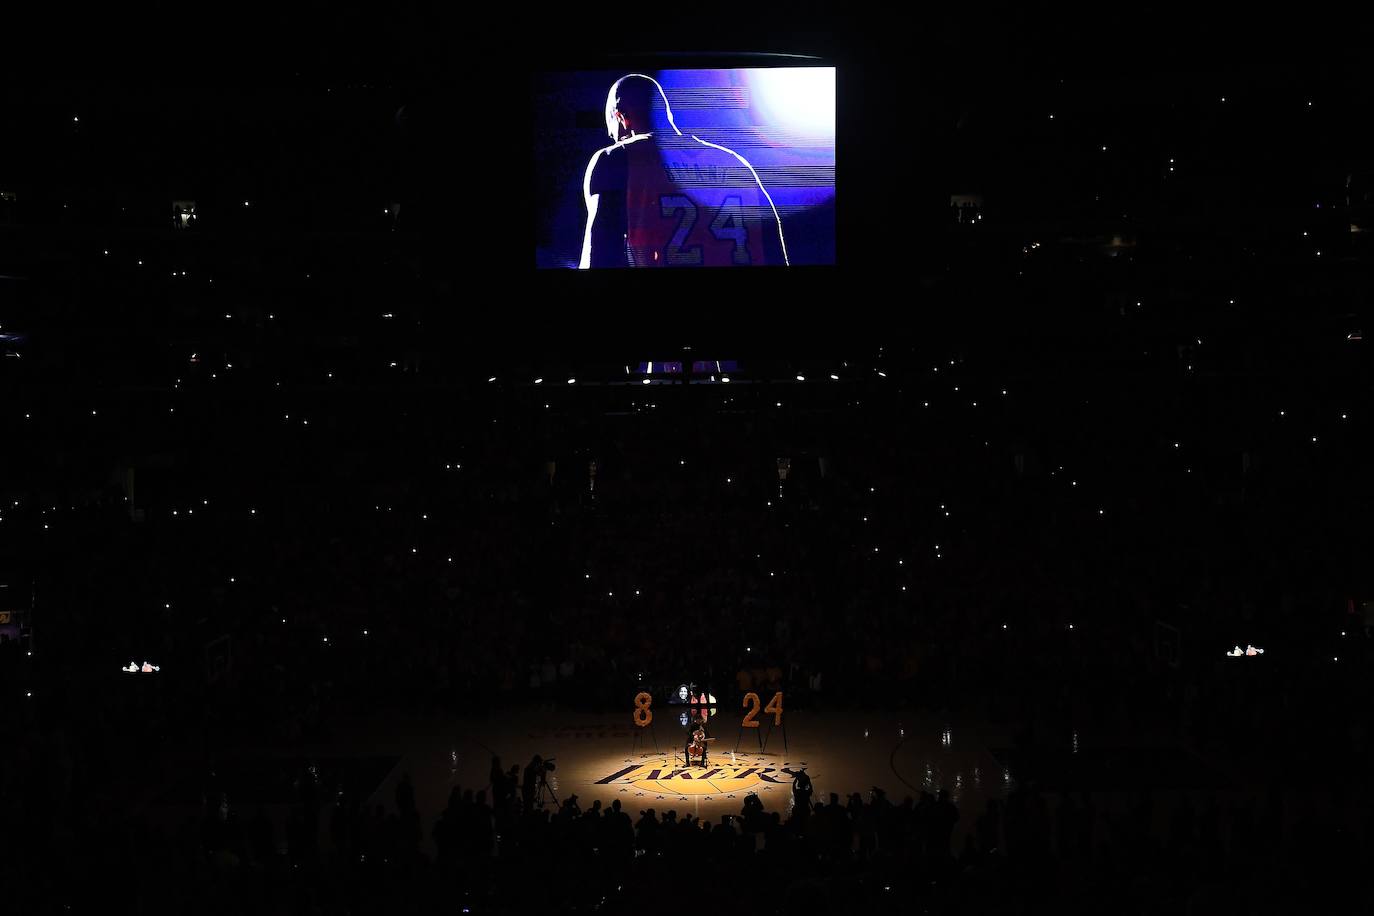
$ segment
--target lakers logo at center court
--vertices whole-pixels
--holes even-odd
[[[762,761],[747,762],[741,759],[719,765],[686,767],[667,757],[653,757],[638,763],[631,763],[597,780],[596,785],[632,786],[641,790],[679,795],[722,795],[781,786],[789,788],[795,775],[804,769],[804,765],[772,764]]]

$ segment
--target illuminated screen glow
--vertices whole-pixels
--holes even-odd
[[[557,72],[538,74],[534,86],[536,266],[540,268],[790,266],[835,263],[836,70],[832,67]]]

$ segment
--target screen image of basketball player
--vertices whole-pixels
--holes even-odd
[[[555,72],[536,74],[534,90],[536,267],[586,270],[609,267],[776,267],[835,264],[835,67],[771,67],[767,68]]]

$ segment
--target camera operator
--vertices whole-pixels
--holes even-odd
[[[794,809],[794,814],[803,824],[812,811],[811,801],[814,791],[811,780],[803,769],[795,774],[792,788]]]
[[[523,777],[521,789],[521,794],[524,810],[529,812],[532,808],[539,780],[544,768],[542,757],[536,753],[523,772]]]

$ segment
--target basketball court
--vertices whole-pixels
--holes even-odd
[[[215,766],[238,810],[260,805],[282,824],[295,797],[291,786],[306,762],[316,764],[322,784],[350,790],[371,805],[392,809],[395,786],[406,775],[412,782],[426,837],[454,788],[489,791],[492,757],[499,757],[503,771],[527,765],[535,754],[553,763],[543,804],[550,808],[574,796],[582,809],[619,802],[633,820],[648,809],[715,820],[726,814],[739,814],[746,796],[757,793],[766,811],[790,815],[794,775],[805,772],[818,802],[881,788],[892,803],[947,788],[962,814],[954,835],[958,844],[991,798],[1005,798],[1027,776],[1048,792],[1081,791],[1094,794],[1100,809],[1123,805],[1146,785],[1161,796],[1223,786],[1217,768],[1184,748],[1143,738],[1133,743],[1072,733],[1064,747],[1017,748],[1009,727],[939,718],[930,713],[839,709],[787,711],[784,729],[763,716],[760,729],[740,728],[742,715],[727,709],[710,719],[708,763],[683,766],[687,733],[673,707],[663,708],[649,728],[636,728],[630,713],[585,713],[544,706],[524,706],[451,717],[441,714],[356,713],[336,724],[330,739],[293,748],[247,748],[222,756]],[[183,792],[174,780],[162,781],[148,808],[176,818],[195,812],[200,784],[189,777]]]

